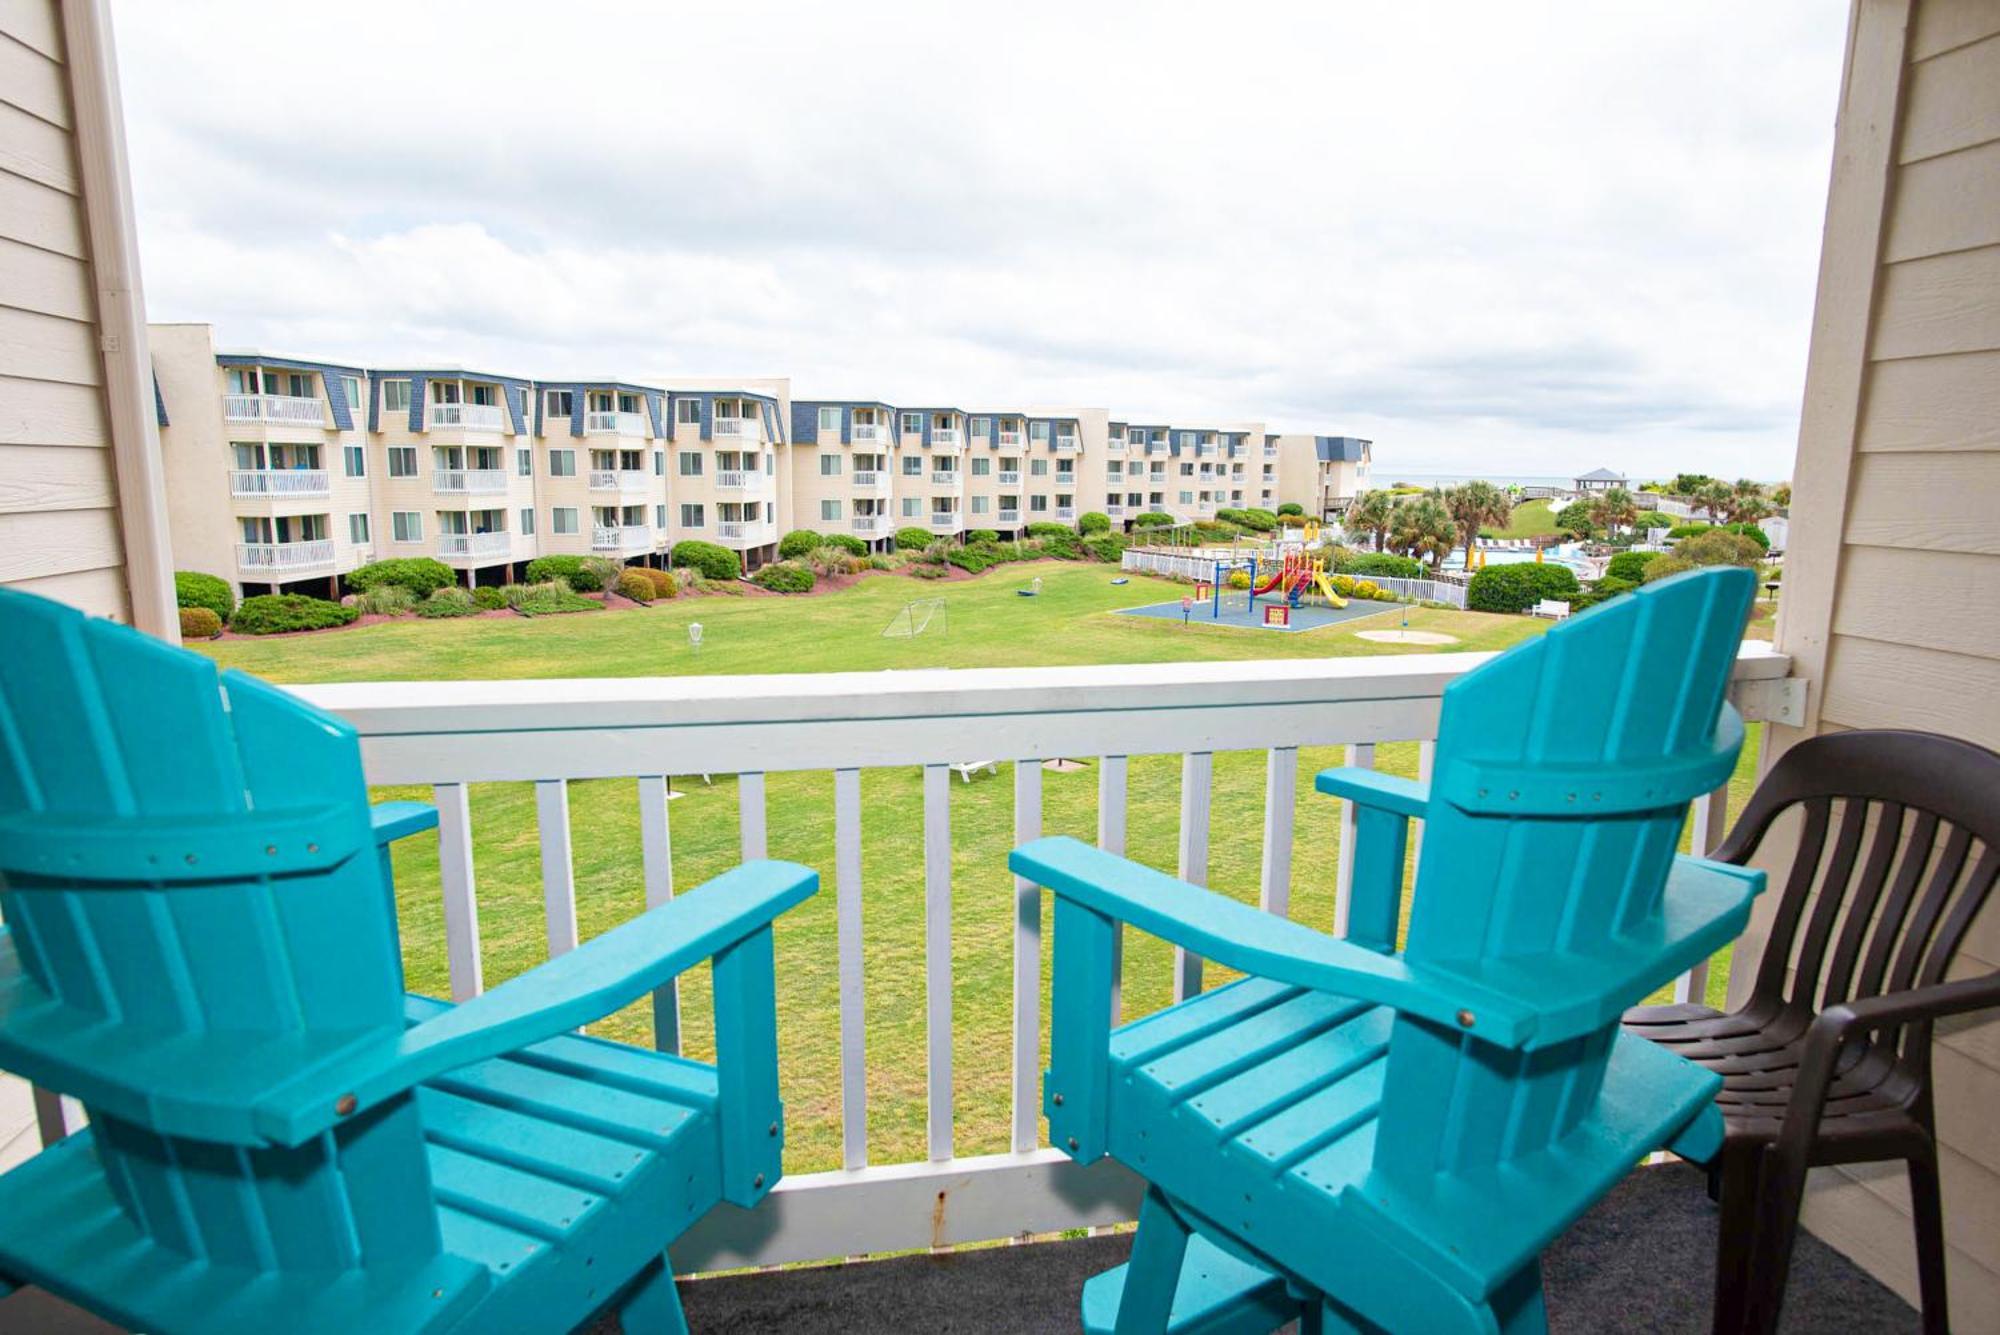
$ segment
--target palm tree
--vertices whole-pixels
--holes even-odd
[[[1692,504],[1699,507],[1718,522],[1726,522],[1726,516],[1734,500],[1734,490],[1728,484],[1712,480],[1697,489],[1690,498]]]
[[[1615,534],[1619,529],[1636,523],[1640,511],[1630,492],[1623,488],[1610,488],[1593,497],[1590,506],[1592,523],[1603,528],[1608,534]]]
[[[1389,492],[1382,490],[1370,490],[1357,497],[1345,515],[1346,525],[1357,531],[1369,531],[1373,537],[1375,551],[1386,550],[1387,536],[1393,524],[1394,499]]]
[[[1776,507],[1782,509],[1789,508],[1792,498],[1792,488],[1788,482],[1777,485],[1773,490],[1770,497],[1772,504]]]
[[[1455,548],[1459,528],[1446,504],[1436,495],[1427,494],[1406,499],[1395,506],[1392,517],[1391,544],[1405,554],[1427,562],[1435,574],[1446,555]]]
[[[1472,481],[1443,490],[1441,498],[1456,525],[1465,550],[1465,569],[1469,573],[1473,566],[1473,554],[1479,530],[1489,523],[1504,526],[1511,518],[1511,505],[1507,494],[1494,484],[1484,481]]]
[[[1754,506],[1764,506],[1763,513],[1768,513],[1768,506],[1764,499],[1764,489],[1760,483],[1746,478],[1737,481],[1731,489],[1731,498],[1729,523],[1748,522],[1753,516],[1746,512]]]

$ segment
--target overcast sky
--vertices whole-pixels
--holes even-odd
[[[1276,428],[1371,436],[1383,480],[1400,470],[1559,475],[1605,463],[1643,476],[1679,468],[1776,478],[1791,471],[1844,36],[1844,3],[1491,5],[828,4],[358,3],[313,8],[117,0],[116,14],[150,316],[215,324],[220,344],[379,365],[442,361],[531,376],[790,375],[795,395],[934,404],[1078,403],[1149,422],[1260,417]]]

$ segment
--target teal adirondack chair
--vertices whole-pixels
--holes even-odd
[[[782,1139],[776,1067],[772,919],[818,889],[810,869],[781,863],[749,863],[461,1006],[404,996],[389,860],[390,841],[435,825],[435,812],[414,802],[369,807],[354,730],[277,689],[141,635],[36,597],[0,589],[0,1066],[83,1101],[90,1125],[0,1178],[0,1290],[32,1282],[129,1328],[160,1332],[564,1331],[614,1309],[630,1333],[685,1330],[664,1248],[719,1200],[750,1207],[778,1180]],[[715,1066],[578,1036],[574,1031],[713,956],[718,1060]]]
[[[1750,572],[1730,568],[1663,580],[1561,624],[1454,682],[1444,694],[1431,788],[1362,768],[1322,772],[1315,786],[1358,805],[1349,937],[1336,939],[1073,841],[1050,837],[1017,849],[1010,865],[1056,893],[1053,1035],[1043,1100],[1054,1142],[1085,1163],[1108,1153],[1149,1181],[1131,1261],[1087,1284],[1083,1320],[1090,1332],[1254,1332],[1300,1318],[1306,1331],[1543,1331],[1539,1251],[1651,1150],[1667,1145],[1701,1159],[1721,1140],[1715,1077],[1619,1030],[1622,1010],[1731,940],[1743,928],[1762,874],[1674,854],[1688,801],[1727,780],[1744,735],[1724,689],[1755,584]],[[1113,1031],[1110,999],[1120,921],[1249,975]],[[1427,823],[1405,948],[1396,952],[1408,820]]]

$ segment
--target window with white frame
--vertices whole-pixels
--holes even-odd
[[[970,418],[970,435],[974,438],[984,439],[990,437],[990,418],[981,416]]]
[[[705,528],[705,505],[698,503],[682,503],[679,513],[681,527],[691,529]]]
[[[413,447],[391,446],[387,451],[389,477],[395,478],[407,478],[417,476],[417,450]]]
[[[971,514],[983,515],[989,512],[991,498],[984,495],[974,495],[971,499]]]
[[[1039,513],[1046,512],[1049,508],[1049,497],[1045,494],[1030,495],[1030,510]]]
[[[549,451],[550,477],[572,477],[576,475],[576,453],[574,449],[556,448]]]
[[[552,526],[552,533],[558,535],[575,535],[578,531],[578,509],[574,507],[553,507],[551,512]]]
[[[546,392],[544,412],[547,419],[571,418],[574,410],[574,391],[566,390],[553,390]]]
[[[531,507],[524,507],[519,510],[519,532],[525,536],[533,536],[535,532],[535,510]]]
[[[370,541],[369,515],[365,513],[349,513],[349,542],[358,546],[368,545]]]
[[[841,409],[836,406],[823,406],[818,407],[817,414],[817,429],[822,432],[839,430],[841,423]]]
[[[822,499],[820,503],[820,517],[822,521],[839,521],[842,517],[842,502],[838,499]]]
[[[819,457],[819,471],[822,476],[839,476],[842,471],[842,461],[840,455],[828,452],[822,452]]]
[[[344,391],[348,406],[353,411],[359,411],[363,405],[363,393],[360,377],[342,376]]]
[[[344,470],[347,477],[363,477],[366,473],[366,451],[364,446],[347,446],[343,448]]]
[[[407,412],[409,407],[411,382],[405,379],[390,379],[382,382],[382,407],[385,412]]]
[[[668,509],[666,504],[659,503],[655,505],[654,523],[656,528],[663,530],[667,527],[667,521]]]
[[[902,457],[902,473],[906,476],[912,477],[921,476],[924,471],[924,461],[922,456],[918,454],[908,454]]]
[[[697,398],[682,397],[675,400],[675,419],[678,424],[698,425],[701,419],[701,401]]]
[[[903,518],[916,518],[922,515],[922,503],[919,497],[902,497],[901,502],[901,509]]]
[[[1048,421],[1036,420],[1030,422],[1030,440],[1037,442],[1044,442],[1048,439],[1050,434]]]
[[[685,477],[698,477],[704,475],[703,457],[699,452],[689,451],[677,452],[677,466],[679,475]]]
[[[655,449],[652,453],[653,470],[654,476],[664,476],[666,471],[665,464],[666,456],[664,451]]]
[[[920,436],[923,430],[923,414],[916,412],[903,412],[901,416],[901,430],[903,434]]]
[[[533,477],[533,458],[531,449],[516,449],[516,470],[518,475],[524,477]]]
[[[1046,476],[1049,471],[1049,461],[1045,458],[1037,457],[1030,459],[1030,474],[1037,477]]]
[[[392,516],[392,535],[395,541],[401,543],[416,543],[422,541],[422,517],[420,512],[410,511],[393,511]]]
[[[971,459],[971,474],[976,477],[990,476],[992,469],[992,461],[990,457],[982,456],[976,456]]]

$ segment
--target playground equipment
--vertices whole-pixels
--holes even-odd
[[[1288,606],[1297,607],[1307,592],[1313,592],[1326,599],[1330,607],[1344,608],[1347,602],[1333,588],[1326,574],[1324,558],[1308,556],[1302,547],[1286,551],[1280,568],[1260,585],[1253,580],[1253,595],[1259,596],[1274,592],[1280,593]]]
[[[948,634],[948,620],[945,598],[938,597],[915,600],[901,608],[881,633],[884,638],[912,638],[927,632],[935,626],[940,634]]]

